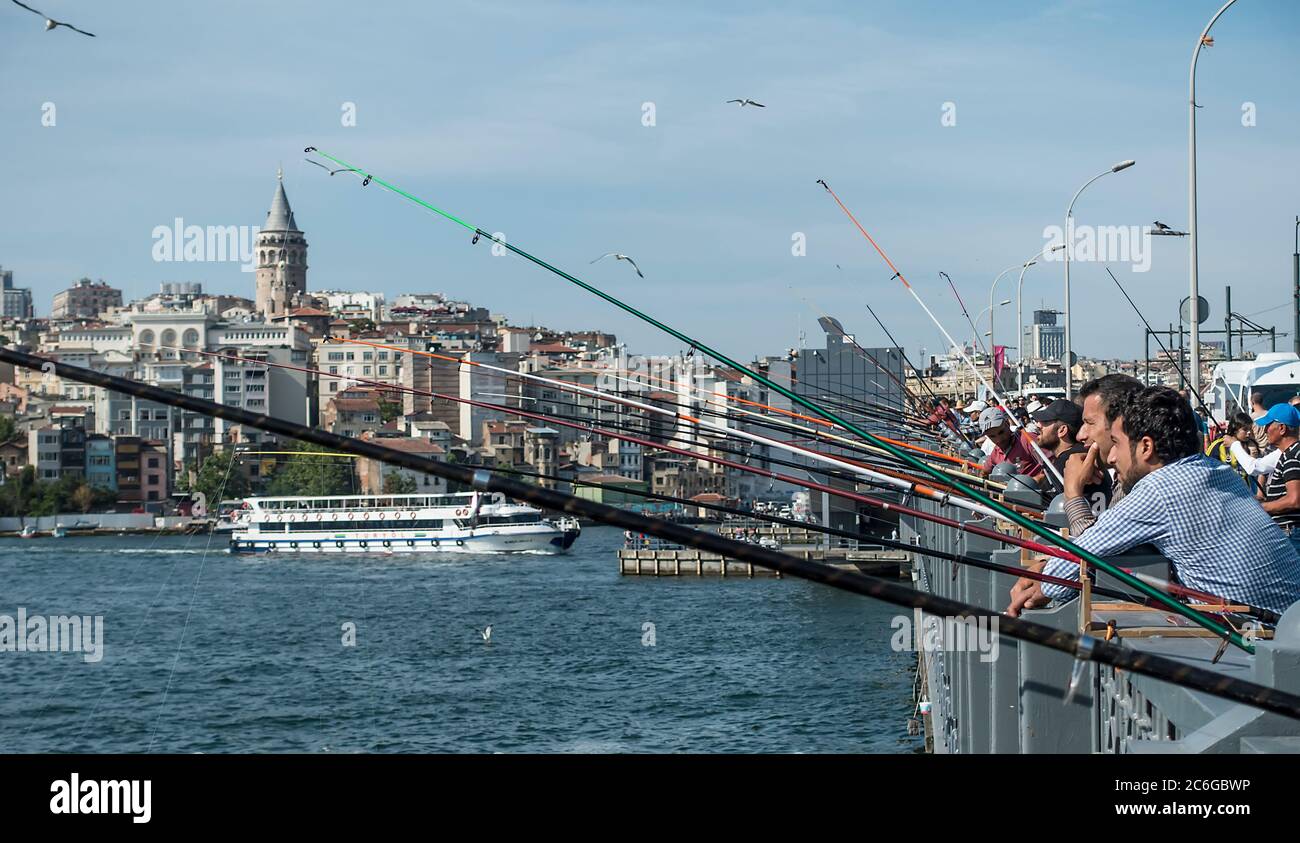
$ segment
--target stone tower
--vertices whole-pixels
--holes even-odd
[[[256,309],[266,321],[283,316],[295,306],[306,290],[307,246],[303,233],[297,226],[283,186],[283,175],[281,169],[277,174],[278,184],[266,221],[257,235],[256,250]]]

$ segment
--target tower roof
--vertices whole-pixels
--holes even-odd
[[[274,196],[262,230],[269,231],[299,231],[283,186],[282,177],[282,171],[278,171],[277,176],[278,180],[276,192]]]

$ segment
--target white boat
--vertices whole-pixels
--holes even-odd
[[[255,497],[246,499],[242,508],[233,513],[229,547],[232,553],[390,553],[463,552],[480,553],[529,552],[556,554],[566,552],[581,532],[577,520],[571,518],[551,519],[537,508],[509,501],[503,495],[474,492],[444,495],[389,495],[318,497]]]
[[[37,533],[36,528],[32,525],[29,524],[24,526],[19,535],[20,538],[33,538],[37,537]]]

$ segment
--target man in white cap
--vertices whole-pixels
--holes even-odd
[[[983,465],[986,472],[1001,463],[1010,462],[1015,463],[1017,473],[1036,478],[1044,471],[1042,464],[1025,441],[1026,434],[1022,431],[1018,433],[1011,431],[1008,417],[1002,409],[995,407],[986,408],[980,415],[979,422],[980,432],[995,446]]]

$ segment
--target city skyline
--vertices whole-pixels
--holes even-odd
[[[304,145],[327,145],[349,159],[662,316],[683,300],[682,326],[743,358],[795,345],[824,309],[874,342],[883,342],[861,306],[869,300],[909,351],[941,349],[943,340],[813,181],[831,181],[959,340],[965,320],[937,272],[948,271],[967,301],[983,302],[993,276],[1043,246],[1043,228],[1060,224],[1070,193],[1092,174],[1125,157],[1139,166],[1090,190],[1075,210],[1080,225],[1186,225],[1186,60],[1206,10],[1184,4],[1069,3],[1011,4],[980,18],[931,4],[886,4],[871,14],[829,3],[795,15],[764,8],[743,18],[681,7],[674,23],[648,12],[592,13],[561,5],[513,8],[510,16],[468,9],[452,18],[414,6],[404,16],[437,32],[437,56],[429,55],[418,25],[377,39],[341,36],[297,7],[256,8],[259,27],[233,38],[254,6],[236,4],[199,31],[161,15],[91,41],[36,42],[12,16],[0,18],[1,60],[17,95],[0,102],[17,171],[42,173],[40,184],[19,178],[0,213],[0,261],[45,309],[51,295],[82,277],[103,278],[131,299],[152,293],[162,281],[199,281],[211,292],[251,296],[253,278],[234,263],[160,264],[150,259],[151,231],[179,217],[198,225],[259,225],[278,165],[312,247],[311,288],[404,292],[440,290],[513,317],[562,329],[602,326],[646,353],[672,353],[675,344],[511,257],[495,257],[401,200],[302,162]],[[1201,287],[1219,324],[1223,284],[1232,283],[1239,310],[1287,329],[1296,177],[1284,143],[1300,125],[1286,106],[1285,74],[1262,73],[1260,67],[1294,64],[1285,37],[1300,16],[1286,3],[1256,3],[1223,18],[1200,69]],[[1139,356],[1142,333],[1137,317],[1115,318],[1101,264],[1075,263],[1075,351],[1083,356]],[[1155,324],[1169,322],[1186,287],[1186,240],[1156,238],[1150,273],[1117,272]],[[1026,275],[1026,303],[1061,308],[1061,266],[1044,262]],[[633,255],[647,275],[644,282],[613,262],[587,263],[610,249]],[[90,75],[96,61],[124,64],[111,87]],[[765,103],[766,109],[737,109],[723,101],[739,94]],[[222,75],[201,71],[219,56],[234,69]],[[1015,337],[1009,311],[1002,311],[998,335]],[[796,232],[806,235],[807,256],[790,254]],[[642,126],[645,102],[655,103],[656,126]],[[1242,126],[1245,102],[1257,107],[1257,124]],[[46,102],[56,106],[55,126],[41,125]],[[530,40],[531,27],[542,27],[547,47]],[[946,103],[954,105],[955,125],[942,125]],[[357,125],[341,125],[350,103]]]

